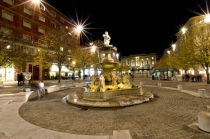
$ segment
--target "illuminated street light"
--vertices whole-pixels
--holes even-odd
[[[185,34],[187,30],[188,29],[184,27],[181,29],[183,35],[184,34]]]
[[[167,53],[170,54],[170,51],[168,49]]]
[[[210,21],[210,14],[207,14],[205,17],[204,21],[205,23],[209,23]]]
[[[175,51],[176,45],[177,44],[172,44],[172,50]]]
[[[30,0],[34,3],[40,3],[42,1],[40,0]]]
[[[72,61],[72,64],[75,65],[77,63],[74,61]]]
[[[83,26],[82,25],[78,25],[76,28],[76,32],[79,33],[81,33],[83,30]]]
[[[93,52],[93,54],[96,50],[96,46],[94,44],[91,48],[91,52]]]

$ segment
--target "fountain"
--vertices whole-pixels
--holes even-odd
[[[69,94],[66,98],[66,101],[73,104],[87,106],[100,107],[104,107],[123,106],[132,105],[142,103],[146,101],[148,101],[154,97],[154,95],[150,92],[144,92],[142,88],[142,86],[137,86],[132,83],[129,81],[130,75],[128,74],[120,75],[120,77],[117,73],[117,69],[120,65],[120,63],[117,57],[117,48],[112,45],[109,44],[111,38],[110,37],[106,31],[104,35],[103,33],[104,41],[104,46],[99,48],[98,54],[99,56],[99,63],[96,64],[96,68],[97,67],[103,70],[102,71],[100,75],[96,75],[92,76],[92,81],[82,88],[80,92],[77,92],[73,94]]]

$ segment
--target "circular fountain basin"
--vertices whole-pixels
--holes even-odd
[[[150,101],[150,100],[154,98],[154,95],[150,92],[143,92],[141,87],[133,87],[135,88],[125,89],[114,90],[103,92],[76,92],[73,94],[71,94],[67,95],[66,100],[67,103],[73,104],[81,106],[94,107],[116,107],[129,106],[139,104]],[[77,94],[81,94],[79,95],[77,97]]]

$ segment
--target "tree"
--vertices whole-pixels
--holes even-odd
[[[195,26],[194,27],[192,31],[192,35],[189,37],[192,37],[192,44],[194,52],[194,60],[202,66],[206,73],[207,77],[207,84],[210,84],[209,75],[210,57],[210,24],[208,23],[201,23]]]
[[[80,46],[74,46],[73,48],[72,46],[71,53],[71,59],[75,61],[76,62],[75,67],[79,69],[83,69],[83,74],[86,67],[90,67],[96,64],[97,62],[98,64],[98,57],[97,52],[91,52],[91,47],[87,47],[88,49],[85,48]],[[83,80],[84,78],[84,73],[83,75]]]
[[[54,62],[58,64],[58,70],[59,68],[58,75],[58,83],[60,83],[61,75],[61,71],[62,65],[64,65],[68,64],[69,60],[68,59],[70,56],[70,48],[75,45],[74,40],[73,42],[72,37],[69,36],[68,33],[64,34],[63,32],[59,32],[56,30],[51,30],[47,32],[47,33],[40,37],[40,39],[44,42],[39,46],[42,47],[44,51],[44,49],[49,50],[44,52],[49,54],[46,55],[51,58],[50,61],[51,63]],[[44,63],[42,63],[45,58],[43,57],[43,60],[39,59],[43,66]],[[42,54],[39,56],[43,56],[44,55]]]
[[[154,68],[158,68],[171,67],[171,64],[169,58],[170,57],[168,53],[165,52],[161,58],[160,59],[160,60],[155,63]]]
[[[29,52],[28,54],[26,47],[23,45],[31,45],[22,39],[14,36],[6,29],[2,29],[0,32],[0,66],[6,67],[8,66],[12,66],[12,65],[16,67],[16,68],[18,67],[21,71],[24,64],[25,64],[26,60],[31,60],[32,58],[32,56]],[[20,44],[22,45],[19,45]]]
[[[50,61],[51,57],[50,52],[49,54],[47,50],[40,47],[41,48],[36,48],[38,49],[38,53],[37,51],[36,55],[34,55],[34,61],[33,65],[39,65],[41,69],[47,69],[51,66],[51,62]],[[43,81],[43,75],[41,75],[41,81]]]
[[[175,55],[176,63],[177,67],[184,70],[185,72],[186,73],[190,68],[195,66],[197,64],[195,60],[194,59],[194,50],[193,46],[191,42],[192,42],[192,38],[188,37],[189,38],[184,39],[180,46],[179,45],[176,49],[176,53]]]

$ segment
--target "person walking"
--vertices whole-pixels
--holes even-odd
[[[72,76],[72,80],[75,81],[75,73],[73,73]]]
[[[17,74],[17,76],[18,86],[22,85],[21,84],[21,79],[20,74]]]

